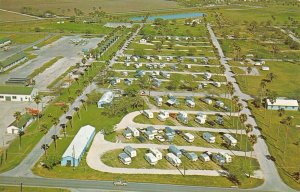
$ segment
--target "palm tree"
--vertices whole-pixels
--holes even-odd
[[[14,116],[17,123],[17,127],[19,128],[19,122],[22,116],[20,111],[16,111],[13,116]]]
[[[37,107],[38,110],[39,108],[39,103],[41,103],[41,101],[42,97],[40,95],[36,95],[34,98],[34,102],[36,103]],[[38,112],[37,116],[38,120],[38,129],[40,127],[39,116],[40,115]]]
[[[59,138],[58,135],[55,134],[51,136],[51,139],[53,139],[55,148],[55,152],[56,154],[57,144],[57,139]]]
[[[279,110],[278,108],[279,117],[282,117],[284,115],[285,111],[285,109],[284,108],[280,108]]]
[[[70,123],[71,127],[72,128],[73,128],[73,124],[72,120],[73,122],[73,117],[71,116],[66,116],[66,119],[68,119]]]
[[[265,90],[266,86],[266,82],[263,80],[261,80],[260,86],[261,90],[260,99],[262,104],[262,100],[263,94]]]
[[[288,133],[288,128],[291,128],[293,122],[293,118],[295,117],[292,116],[288,116],[286,119],[285,123],[286,127],[285,140],[284,152],[283,150],[284,154],[284,159],[283,157],[285,163],[285,158],[286,154],[285,156],[286,152],[287,145]]]
[[[271,104],[274,104],[276,101],[277,97],[277,93],[273,91],[269,91],[267,97],[267,98]],[[271,122],[272,114],[273,114],[271,109],[269,120],[269,127],[271,126]],[[277,138],[279,142],[280,138],[279,140],[279,126],[277,126],[277,130],[278,136],[277,134],[278,138]]]
[[[86,101],[84,99],[80,99],[80,101],[84,107],[87,112],[87,105],[85,105]]]
[[[276,77],[276,75],[275,74],[271,72],[272,73],[268,73],[267,76],[268,79],[271,83]]]
[[[43,132],[44,136],[48,131],[48,127],[47,124],[43,123],[40,128],[40,131]]]
[[[79,119],[81,119],[80,114],[80,108],[78,107],[74,107],[74,109],[77,113]]]
[[[231,109],[232,112],[234,108],[234,112],[235,111],[237,103],[238,105],[239,97],[237,96],[233,96],[232,99],[233,104],[233,109]],[[233,122],[233,127],[235,125],[234,118],[232,118]],[[236,133],[237,135],[238,126],[237,124],[236,129]]]
[[[231,115],[232,111],[232,101],[233,103],[232,97],[234,93],[235,90],[234,89],[232,82],[228,82],[226,86],[226,87],[231,99],[231,103],[230,116],[231,117],[232,113]]]
[[[42,144],[41,149],[43,149],[45,154],[47,160],[47,150],[49,149],[49,145],[47,144]]]
[[[257,142],[257,136],[253,134],[249,136],[249,140],[253,147]],[[252,157],[252,151],[254,150],[251,150],[250,155],[251,159]],[[250,161],[250,169],[252,165],[251,164],[252,164],[251,161],[252,162],[250,158]],[[250,172],[249,175],[250,177]]]
[[[243,125],[247,120],[247,115],[245,114],[241,114],[239,117],[239,119],[242,125],[243,127]],[[242,133],[241,136],[240,142],[242,142]],[[237,136],[237,135],[236,134],[236,136]]]
[[[21,145],[22,141],[21,143],[22,140],[22,136],[26,133],[22,130],[24,129],[18,129],[19,143],[19,149],[21,149]]]
[[[66,136],[66,124],[60,124],[61,128],[62,127],[64,135],[65,138]]]
[[[247,135],[251,132],[253,131],[253,125],[251,124],[246,124],[246,133]]]

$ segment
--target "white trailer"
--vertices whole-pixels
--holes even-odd
[[[136,137],[140,136],[140,134],[139,130],[134,127],[130,126],[127,126],[127,130],[129,130],[132,134],[135,138]]]
[[[127,165],[131,164],[131,158],[125,153],[120,153],[118,157],[119,157],[119,159],[123,164]]]
[[[153,113],[152,112],[148,110],[144,110],[143,113],[147,118],[152,119],[153,117]]]
[[[150,148],[149,151],[151,153],[159,160],[163,159],[162,158],[162,154],[159,150],[154,148]]]
[[[137,156],[137,152],[136,149],[135,149],[130,146],[125,146],[123,150],[128,156],[132,158],[132,157],[136,157]]]
[[[236,146],[237,142],[237,140],[231,135],[226,133],[226,134],[223,135],[223,138],[226,143],[231,146]]]
[[[206,119],[200,116],[196,116],[195,121],[196,122],[200,124],[205,124],[206,120]]]
[[[152,165],[156,165],[158,161],[158,159],[151,153],[146,153],[144,157],[149,164]]]
[[[192,143],[193,142],[195,138],[194,135],[193,135],[190,133],[184,133],[183,137],[187,142]]]
[[[180,159],[172,153],[168,153],[166,156],[167,161],[169,161],[172,165],[177,167],[180,166],[181,162],[182,163]]]
[[[214,137],[211,133],[207,132],[204,132],[202,136],[204,140],[205,140],[209,143],[215,143],[216,137],[215,139],[215,135]]]

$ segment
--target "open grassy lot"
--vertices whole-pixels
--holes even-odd
[[[28,187],[23,185],[22,191],[25,192],[69,192],[69,190],[65,189],[53,188],[49,188],[33,187]],[[15,192],[21,190],[21,188],[16,186],[0,186],[0,191],[3,192]]]
[[[200,24],[200,25],[195,26],[195,27],[184,25],[184,20],[178,20],[176,24],[170,23],[166,25],[162,26],[149,25],[145,25],[143,29],[140,31],[140,35],[150,35],[157,36],[161,35],[172,36],[182,36],[201,37],[206,37],[208,32],[205,26]]]
[[[172,166],[164,157],[168,152],[167,150],[163,150],[162,152],[163,156],[163,159],[158,161],[159,162],[155,165],[150,165],[145,159],[143,154],[147,153],[148,149],[136,149],[137,151],[137,156],[133,158],[132,159],[132,163],[129,165],[125,165],[118,159],[118,155],[123,151],[122,149],[118,149],[116,150],[110,151],[104,154],[101,158],[102,161],[107,165],[113,167],[131,168],[162,169],[176,169],[176,167]],[[186,170],[218,170],[223,169],[212,161],[208,162],[204,162],[200,160],[198,160],[194,162],[190,161],[187,157],[184,156],[181,158],[182,162],[181,166],[179,166],[179,169],[183,169],[183,165]],[[246,160],[243,158],[245,157],[241,157],[233,156],[232,166],[241,166],[240,162],[245,161],[246,161],[250,163],[250,159],[254,169],[259,169],[259,165],[257,161],[254,159],[246,158]],[[202,153],[196,152],[197,155],[200,155]]]
[[[0,22],[14,21],[18,21],[25,20],[33,19],[33,18],[28,16],[22,15],[17,14],[13,13],[0,10]]]
[[[39,20],[39,21],[30,22],[14,23],[4,23],[0,24],[1,30],[1,31],[5,31],[12,32],[10,31],[19,32],[37,32],[35,31],[43,32],[52,33],[50,32],[57,33],[88,33],[95,34],[97,33],[102,34],[106,34],[112,31],[112,29],[110,28],[104,27],[103,24],[94,24],[76,23],[66,22],[58,24],[56,21]]]
[[[73,9],[77,8],[81,10],[86,13],[87,13],[93,10],[93,7],[101,7],[105,11],[113,13],[118,12],[143,11],[147,10],[152,11],[150,10],[162,9],[175,8],[179,7],[176,2],[161,0],[155,0],[151,1],[143,0],[116,0],[118,1],[102,0],[97,1],[89,0],[84,2],[80,0],[64,1],[55,0],[50,2],[46,0],[29,0],[31,1],[23,0],[20,1],[16,0],[11,1],[7,0],[0,0],[0,8],[11,10],[19,12],[22,7],[32,7],[33,9],[37,9],[36,12],[44,12],[50,10],[56,14],[61,15],[74,15]]]
[[[20,34],[14,33],[11,34],[5,33],[1,34],[0,33],[0,38],[7,38],[11,40],[12,42],[12,44],[26,44],[35,42],[45,37],[45,34],[39,33],[35,33],[25,34],[27,33]]]
[[[300,63],[298,62],[293,63],[287,62],[273,62],[267,61],[265,65],[270,67],[270,71],[260,71],[261,76],[248,76],[245,82],[245,78],[241,76],[237,76],[237,79],[243,92],[256,96],[260,95],[261,88],[259,86],[262,79],[267,79],[267,74],[271,72],[276,76],[271,82],[267,84],[266,88],[273,91],[276,91],[279,96],[282,96],[294,98],[299,98],[300,92],[299,85],[300,85],[298,80],[300,68]]]
[[[300,115],[299,111],[291,112],[293,111],[286,111],[282,117],[280,117],[277,111],[266,110],[263,108],[255,108],[251,103],[250,105],[252,112],[255,117],[257,122],[260,129],[271,154],[276,160],[276,165],[279,172],[284,181],[290,186],[300,191],[300,184],[293,179],[292,174],[300,170],[299,164],[300,158],[299,153],[300,139],[299,141],[300,135],[299,129],[295,126],[300,124]],[[290,127],[279,122],[289,116],[293,116],[292,123]]]

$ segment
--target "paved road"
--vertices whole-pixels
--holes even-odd
[[[259,137],[261,134],[258,129],[254,129],[253,134],[258,136],[258,140],[254,147],[255,152],[261,168],[263,172],[265,180],[263,185],[258,188],[261,190],[288,191],[295,191],[287,186],[282,180],[279,175],[276,167],[274,161],[267,160],[266,155],[269,155],[268,147],[263,139]],[[247,107],[246,100],[253,99],[249,95],[242,93],[235,79],[233,74],[230,69],[230,65],[228,64],[221,47],[209,23],[207,27],[211,37],[211,39],[215,47],[217,48],[220,59],[221,64],[225,66],[226,71],[225,72],[226,77],[228,82],[232,82],[235,89],[235,95],[239,96],[244,107],[241,113],[245,113],[249,119],[244,123],[249,123],[256,127],[257,127],[257,123],[253,117],[251,112]]]
[[[142,183],[128,183],[128,186],[122,187],[113,186],[112,181],[87,180],[63,179],[40,178],[8,177],[0,177],[0,183],[6,185],[20,185],[21,182],[26,186],[33,186],[62,188],[66,188],[75,189],[79,191],[86,192],[95,192],[95,190],[99,191],[127,191],[154,192],[152,191],[161,192],[195,192],[199,191],[208,192],[242,192],[249,191],[247,192],[256,191],[263,192],[262,190],[254,189],[247,189],[249,190],[234,188],[223,188],[213,187],[191,186],[176,185],[164,184]]]
[[[210,64],[205,64],[189,63],[182,63],[182,65],[188,65],[186,64],[193,66],[198,67],[196,66],[201,67],[220,67],[220,65]],[[170,65],[174,66],[173,65],[178,63],[172,62],[174,63],[168,62],[154,62],[148,61],[150,62],[138,62],[141,64],[153,64],[151,65],[155,64],[160,65],[158,64],[162,63],[166,65]],[[124,64],[125,62],[118,61],[114,63],[119,63]],[[137,62],[131,62],[131,61],[127,63],[134,64]]]

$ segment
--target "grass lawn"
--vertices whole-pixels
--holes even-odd
[[[33,89],[32,87],[28,87],[14,86],[0,86],[0,93],[5,94],[22,94],[27,95],[31,94],[31,93]]]
[[[9,34],[5,33],[1,34],[0,32],[0,38],[7,38],[11,40],[13,45],[16,44],[27,44],[35,42],[43,38],[44,38],[45,35],[41,33],[31,34],[25,34],[27,33],[19,34],[15,33]]]
[[[33,187],[28,187],[25,185],[23,185],[22,191],[25,192],[68,192],[71,190],[56,188],[49,188]],[[3,192],[15,192],[20,190],[22,188],[15,186],[0,186],[0,191]]]
[[[252,112],[255,117],[262,134],[265,138],[266,144],[268,145],[271,155],[275,157],[276,161],[276,165],[280,175],[285,182],[291,187],[295,189],[300,190],[300,184],[293,180],[291,174],[299,170],[299,166],[300,156],[295,154],[299,154],[300,148],[300,134],[299,129],[295,126],[300,124],[300,111],[291,112],[293,111],[286,111],[283,117],[279,117],[278,111],[265,111],[264,108],[255,108],[251,103],[250,105]],[[294,118],[292,121],[292,126],[288,127],[279,122],[288,116],[293,116]],[[269,127],[269,125],[271,119],[271,123]],[[284,144],[286,140],[286,145]]]
[[[17,21],[26,20],[33,19],[32,17],[24,16],[26,15],[21,15],[17,14],[4,11],[1,10],[0,13],[0,22],[13,21]]]
[[[270,67],[270,71],[260,71],[261,76],[247,76],[245,84],[245,78],[242,76],[237,76],[238,83],[239,83],[242,90],[244,92],[251,95],[258,96],[260,92],[259,86],[262,79],[266,79],[266,75],[271,72],[276,76],[274,80],[270,83],[268,83],[266,88],[276,92],[280,96],[288,97],[293,98],[299,98],[300,92],[298,77],[299,77],[300,63],[298,62],[294,63],[286,62],[273,62],[267,61],[265,65]]]

